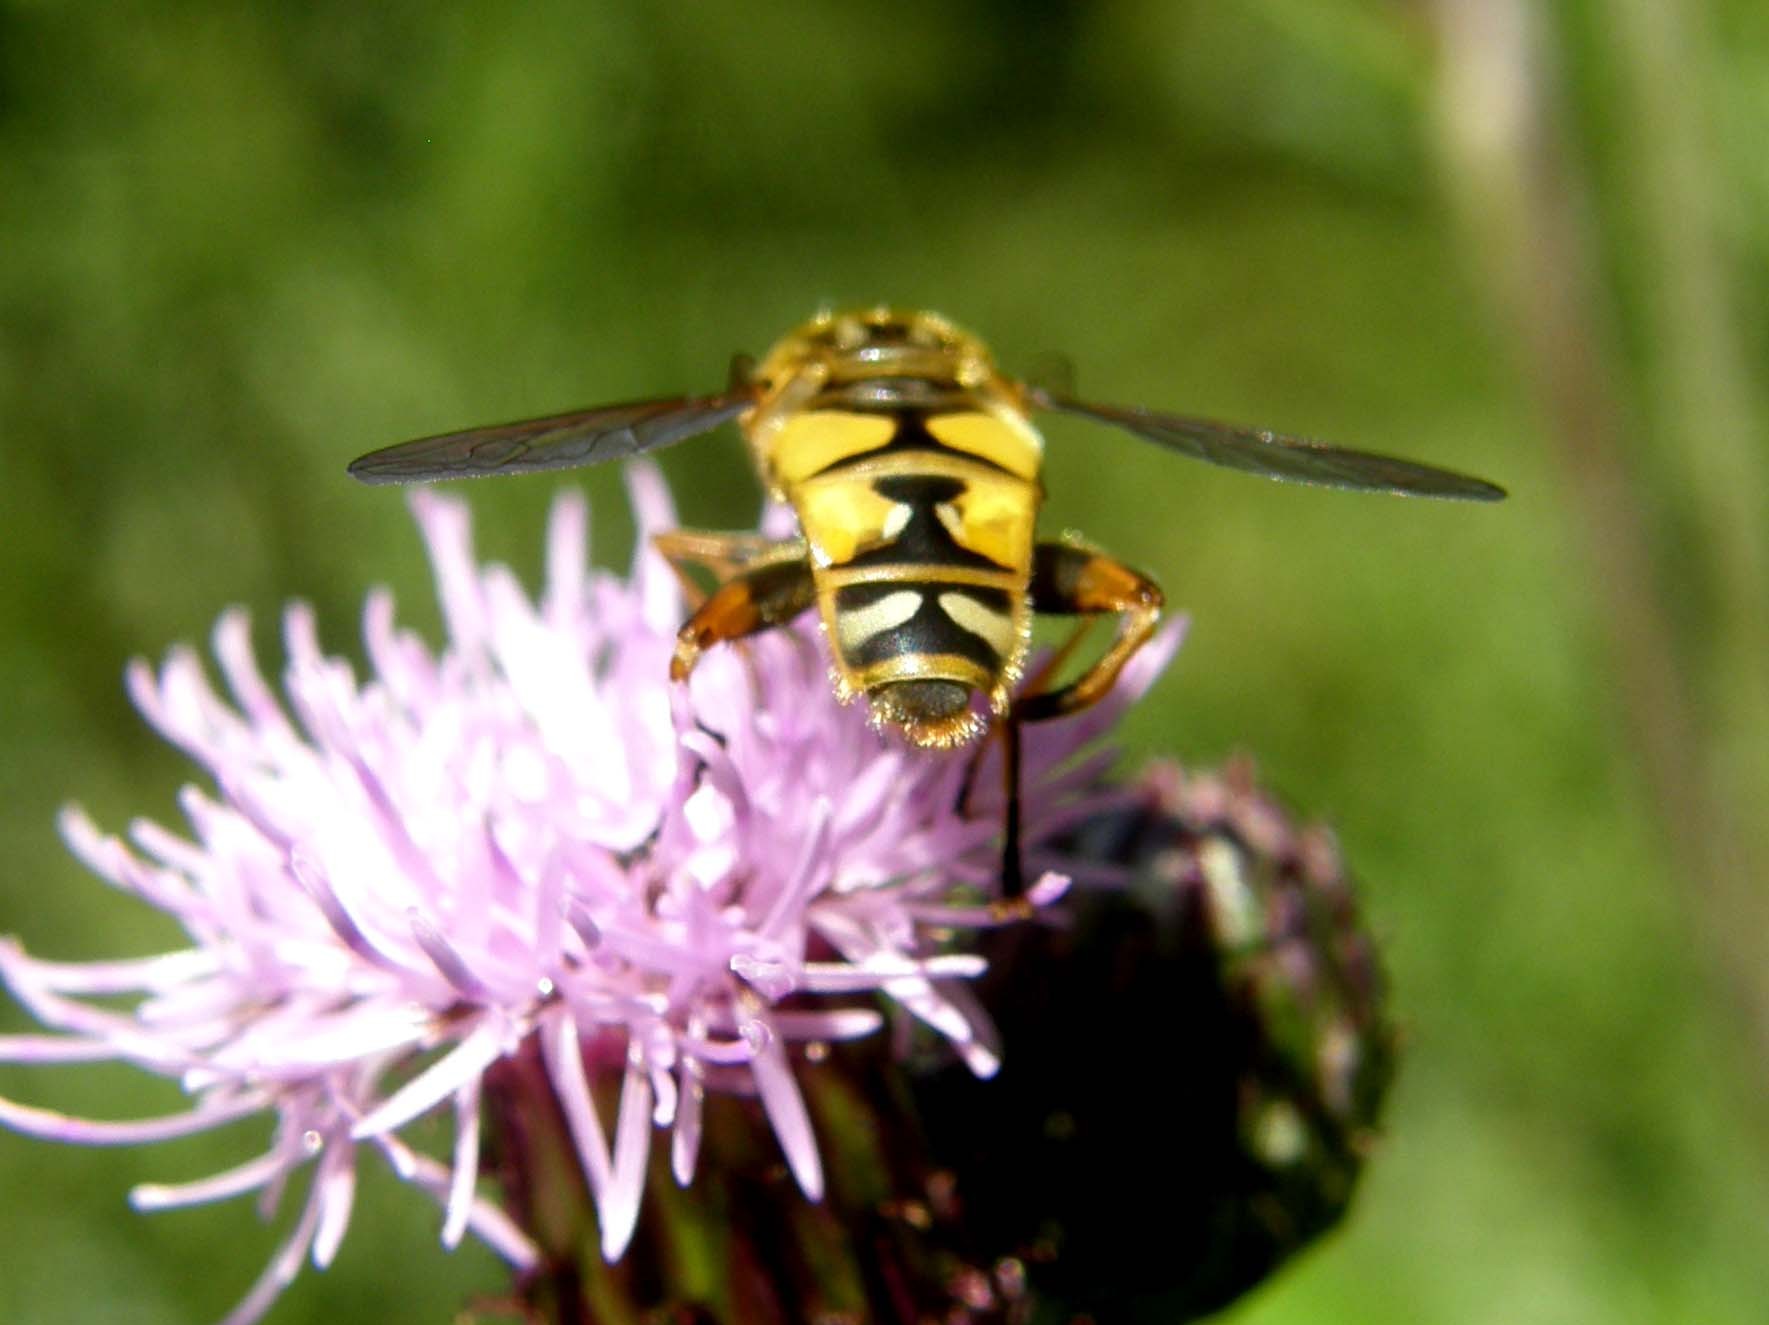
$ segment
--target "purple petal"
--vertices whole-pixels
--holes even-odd
[[[15,997],[44,1025],[108,1043],[113,1056],[172,1075],[188,1068],[194,1060],[193,1050],[176,1040],[144,1029],[125,1013],[114,1012],[68,999],[51,992],[47,981],[38,981],[36,972],[19,965],[0,963],[6,981]]]
[[[586,606],[585,569],[589,537],[588,507],[580,490],[568,488],[560,490],[554,499],[547,526],[545,611],[553,630],[568,633],[576,627]]]
[[[673,633],[681,619],[680,593],[674,574],[651,545],[651,536],[675,527],[675,509],[660,470],[652,461],[640,460],[626,465],[624,474],[639,533],[632,575],[643,620],[655,631]]]
[[[486,640],[487,626],[474,557],[470,519],[465,503],[425,488],[415,488],[409,498],[410,507],[419,524],[433,566],[438,596],[451,640],[458,651],[471,660],[477,658]]]
[[[132,1189],[129,1195],[130,1204],[138,1211],[149,1212],[226,1200],[259,1189],[288,1171],[292,1162],[288,1154],[279,1148],[233,1168],[207,1178],[179,1184],[141,1184]]]
[[[129,834],[138,847],[167,867],[190,878],[199,879],[208,873],[213,864],[201,847],[145,818],[136,818],[129,823]]]
[[[630,1061],[623,1082],[617,1117],[612,1169],[608,1186],[599,1203],[603,1258],[610,1263],[619,1259],[634,1235],[645,1178],[651,1133],[651,1086],[642,1065]]]
[[[442,1242],[450,1250],[459,1245],[473,1214],[480,1150],[480,1079],[473,1077],[456,1092],[455,1109],[456,1120],[452,1173],[446,1206]]]
[[[103,962],[61,963],[28,956],[11,938],[0,938],[0,971],[10,980],[16,977],[42,987],[69,994],[105,995],[164,990],[217,973],[220,967],[220,956],[214,951],[187,949],[151,957]]]
[[[883,1015],[873,1008],[842,1008],[823,1011],[773,1010],[769,1018],[783,1037],[796,1042],[811,1041],[838,1041],[862,1038],[878,1031],[883,1025]]]
[[[327,1148],[315,1178],[315,1197],[321,1210],[312,1245],[312,1260],[316,1268],[325,1269],[331,1264],[346,1232],[354,1203],[355,1187],[354,1148],[345,1143]]]
[[[808,1199],[818,1201],[823,1195],[823,1175],[815,1141],[803,1099],[778,1039],[771,1036],[758,1052],[752,1066],[762,1103],[797,1183]]]
[[[690,1063],[684,1063],[671,1148],[671,1167],[678,1184],[685,1187],[692,1179],[696,1168],[701,1137],[705,1087],[698,1070]]]
[[[0,1097],[0,1125],[28,1134],[52,1140],[102,1146],[151,1143],[207,1131],[262,1111],[268,1102],[264,1095],[251,1093],[218,1103],[206,1101],[190,1112],[153,1119],[129,1121],[90,1120],[19,1104]]]
[[[317,863],[301,852],[292,852],[287,860],[290,874],[317,907],[330,928],[348,948],[375,965],[400,974],[409,973],[409,965],[366,935],[333,887],[327,874]]]
[[[467,967],[460,955],[449,943],[446,937],[434,923],[413,908],[408,908],[408,919],[414,939],[443,977],[464,998],[475,1001],[482,999],[486,993],[485,985]]]
[[[116,1047],[107,1040],[43,1035],[22,1034],[18,1035],[0,1035],[0,1061],[27,1064],[54,1064],[103,1061],[116,1057]]]
[[[877,989],[907,978],[919,980],[925,978],[976,978],[987,969],[987,961],[976,954],[940,954],[926,959],[913,959],[892,954],[880,954],[852,964],[817,962],[805,963],[803,989],[819,993],[854,992]]]
[[[787,927],[797,921],[812,896],[828,884],[829,864],[826,858],[831,834],[832,807],[827,798],[819,797],[813,802],[810,819],[798,859],[787,882],[757,927],[757,931],[766,938],[779,938]]]
[[[689,1034],[681,1035],[680,1041],[683,1052],[703,1063],[721,1066],[738,1066],[747,1065],[753,1057],[754,1050],[750,1042],[742,1038],[727,1040],[714,1040],[702,1034]]]
[[[320,1187],[316,1181],[297,1223],[245,1297],[222,1321],[219,1325],[252,1325],[262,1317],[295,1276],[312,1243],[323,1211]]]
[[[356,1061],[368,1061],[401,1049],[416,1049],[434,1035],[436,1018],[420,1004],[402,1000],[389,1003],[371,1002],[355,1004],[341,1013],[321,1016],[305,1011],[296,1012],[291,1028],[262,1022],[242,1036],[217,1050],[212,1060],[218,1066],[246,1072],[298,1079]]]
[[[92,871],[117,886],[135,893],[151,904],[174,914],[180,914],[197,900],[189,888],[163,871],[145,870],[118,838],[101,833],[78,806],[68,806],[58,816],[58,828],[69,849]]]
[[[561,1007],[550,1014],[541,1026],[540,1043],[549,1078],[553,1084],[579,1155],[592,1194],[600,1203],[610,1184],[611,1166],[608,1144],[595,1108],[582,1058],[579,1027],[566,1008]]]
[[[298,744],[298,739],[283,710],[259,668],[251,641],[250,618],[244,610],[235,608],[223,613],[212,634],[212,648],[235,700],[262,738],[290,748]]]
[[[460,1089],[467,1080],[477,1077],[505,1051],[505,1028],[490,1018],[482,1018],[450,1052],[399,1089],[389,1098],[354,1124],[350,1135],[358,1140],[383,1132],[392,1131],[428,1111],[445,1098]]]
[[[540,1250],[504,1212],[482,1198],[474,1198],[468,1227],[516,1270],[529,1271],[540,1263]],[[445,1202],[454,1184],[450,1169],[431,1158],[412,1151],[391,1134],[383,1134],[369,1142],[379,1150],[397,1175],[403,1180],[412,1182],[440,1202]]]

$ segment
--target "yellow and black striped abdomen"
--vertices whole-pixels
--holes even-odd
[[[821,617],[831,644],[839,686],[845,695],[865,694],[879,719],[903,726],[911,738],[923,744],[949,744],[968,739],[977,729],[969,698],[977,690],[1000,713],[1023,664],[1030,628],[1029,581],[1039,490],[1040,438],[1019,419],[977,410],[864,414],[810,409],[778,434],[772,459],[806,538]],[[815,454],[816,470],[801,461]]]

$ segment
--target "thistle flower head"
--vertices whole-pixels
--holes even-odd
[[[676,1180],[693,1181],[709,1096],[757,1098],[800,1189],[815,1200],[825,1186],[816,1140],[794,1070],[804,1047],[873,1034],[889,1017],[926,1023],[980,1076],[998,1066],[995,1032],[963,984],[985,966],[956,936],[994,920],[985,902],[999,863],[1000,778],[965,752],[925,752],[872,732],[862,706],[842,707],[829,690],[822,642],[811,628],[789,628],[705,657],[687,688],[666,679],[683,606],[672,574],[646,549],[627,579],[585,570],[586,510],[575,494],[559,498],[549,528],[545,592],[532,602],[505,568],[476,564],[464,505],[421,491],[412,504],[432,559],[450,642],[440,653],[397,625],[388,593],[370,595],[363,629],[371,679],[322,651],[310,610],[289,609],[282,700],[260,672],[243,614],[223,615],[213,641],[227,697],[213,689],[193,651],[174,650],[159,671],[133,665],[128,689],[150,724],[202,766],[213,788],[183,790],[184,835],[141,820],[120,840],[70,808],[61,825],[71,849],[101,878],[174,918],[189,945],[145,960],[58,963],[0,942],[0,977],[54,1036],[0,1037],[0,1060],[30,1063],[121,1060],[177,1081],[194,1101],[184,1114],[134,1122],[86,1121],[0,1099],[0,1123],[52,1139],[98,1144],[155,1141],[262,1115],[276,1124],[268,1150],[222,1175],[132,1193],[138,1208],[156,1209],[257,1192],[274,1201],[298,1170],[313,1171],[294,1229],[228,1322],[257,1320],[305,1259],[328,1264],[349,1222],[358,1157],[375,1153],[442,1205],[445,1244],[472,1231],[521,1268],[540,1254],[525,1230],[478,1189],[482,1084],[492,1065],[536,1045],[596,1206],[603,1256],[617,1259],[632,1237],[654,1136],[664,1131]],[[1038,847],[1090,813],[1108,753],[1075,758],[1150,681],[1178,642],[1173,632],[1132,664],[1114,697],[1094,711],[1029,733],[1023,785],[1033,862],[1062,865]],[[635,465],[631,483],[642,532],[669,527],[673,512],[656,471]],[[400,1129],[439,1110],[453,1113],[454,1148],[446,1163],[412,1148]],[[1068,879],[1047,871],[1030,892],[1036,906],[1053,902]]]
[[[1132,783],[1144,793],[1083,823],[1068,844],[1078,874],[1116,869],[1121,886],[1080,889],[1065,903],[1065,926],[990,933],[978,941],[991,960],[977,994],[998,1013],[1007,1043],[1037,1047],[1013,1058],[1016,1108],[1003,1110],[975,1097],[949,1066],[911,1082],[927,1156],[949,1166],[971,1247],[1023,1257],[1047,1310],[1062,1304],[1098,1319],[1193,1320],[1217,1312],[1330,1229],[1345,1215],[1377,1135],[1397,1057],[1381,963],[1358,907],[1355,887],[1329,831],[1300,821],[1257,781],[1251,760],[1241,756],[1220,770],[1187,769],[1170,760],[1154,761]],[[1121,1199],[1125,1173],[1162,1198],[1158,1209]]]

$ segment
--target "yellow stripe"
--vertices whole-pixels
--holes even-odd
[[[947,447],[988,461],[1028,481],[1035,479],[1041,464],[1043,449],[1041,436],[1024,418],[1005,412],[964,411],[955,413],[930,415],[923,420],[928,432]]]
[[[959,626],[982,639],[1006,662],[1012,657],[1017,635],[1013,616],[986,606],[966,594],[955,592],[941,592],[937,599],[938,605],[948,618]]]
[[[889,416],[834,410],[809,410],[785,419],[767,442],[774,479],[783,485],[794,484],[842,460],[886,445],[896,431],[896,421]]]
[[[911,564],[859,567],[813,567],[813,572],[820,590],[832,591],[856,583],[896,582],[921,586],[945,584],[963,584],[1001,589],[1013,594],[1024,593],[1024,578],[1011,571],[993,571],[966,567]]]
[[[907,654],[880,660],[852,674],[851,683],[857,691],[866,692],[892,682],[907,680],[954,680],[990,695],[998,684],[997,677],[972,659],[951,654]]]

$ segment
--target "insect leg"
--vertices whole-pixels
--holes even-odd
[[[1041,543],[1035,549],[1030,589],[1035,612],[1064,615],[1114,613],[1119,616],[1119,629],[1110,647],[1084,674],[1065,686],[1020,697],[1014,704],[1013,716],[1020,721],[1044,721],[1089,707],[1108,692],[1124,665],[1152,636],[1165,600],[1157,584],[1102,553],[1064,543]]]
[[[695,610],[680,631],[670,669],[672,680],[686,681],[701,653],[714,644],[734,640],[788,623],[816,602],[810,562],[802,544],[793,539],[755,553],[748,565],[725,582]]]
[[[1022,845],[1020,781],[1021,777],[1021,731],[1019,718],[1011,713],[1000,722],[1003,745],[1003,776],[1005,787],[1005,813],[1003,831],[1003,853],[1000,896],[992,906],[1002,920],[1024,918],[1032,913],[1030,905],[1025,899],[1025,876]]]
[[[710,571],[721,582],[731,579],[744,569],[765,558],[784,557],[795,544],[752,533],[731,533],[690,530],[673,530],[654,534],[651,540],[653,547],[667,560],[678,579],[691,606],[698,607],[707,599],[707,592],[686,572],[690,566],[698,566]]]
[[[1005,918],[1025,913],[1025,878],[1021,839],[1020,759],[1021,723],[1050,719],[1088,707],[1106,694],[1127,660],[1151,637],[1163,607],[1163,594],[1153,582],[1103,554],[1064,543],[1042,543],[1035,548],[1030,589],[1034,610],[1046,614],[1089,615],[1111,612],[1120,615],[1118,634],[1106,652],[1077,680],[1051,691],[1042,687],[1078,643],[1086,627],[1079,628],[1017,698],[1002,724],[1006,810],[1004,833],[1001,898],[996,905]]]
[[[1019,687],[1017,702],[1023,702],[1026,697],[1043,691],[1074,653],[1092,624],[1088,619],[1077,624],[1063,643],[1057,647]],[[1004,721],[991,725],[979,742],[966,770],[956,802],[958,813],[968,816],[980,768],[998,736],[1005,740],[1008,724]]]

